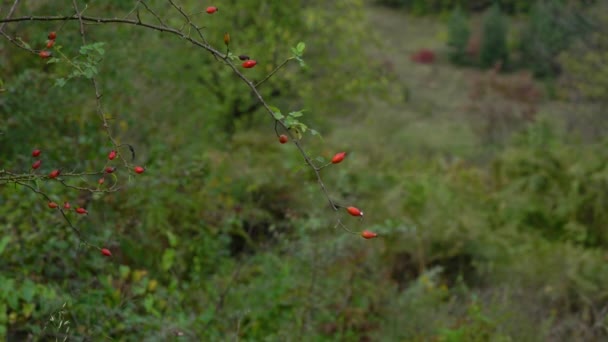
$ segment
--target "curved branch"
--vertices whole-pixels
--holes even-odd
[[[0,19],[0,24],[27,21],[58,21],[77,20],[82,23],[101,24],[109,24],[113,23],[137,26],[172,34],[181,38],[198,47],[202,48],[221,60],[232,69],[235,74],[248,86],[273,120],[289,132],[288,127],[283,121],[275,119],[272,109],[264,99],[255,84],[245,76],[242,72],[238,70],[237,66],[229,60],[228,55],[219,51],[204,41],[200,41],[187,35],[175,28],[146,23],[139,18],[137,20],[116,18],[108,18],[87,16],[77,14],[70,16],[26,16],[11,18]],[[289,133],[296,147],[302,156],[305,162],[313,171],[324,195],[327,199],[331,207],[335,212],[341,207],[333,201],[327,190],[320,174],[320,169],[313,162],[311,158],[306,152],[299,141],[290,133]],[[97,94],[98,98],[102,95]]]

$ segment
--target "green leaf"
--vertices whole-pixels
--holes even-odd
[[[267,106],[274,112],[279,113],[281,113],[280,109],[277,107],[271,105]]]
[[[24,41],[19,37],[16,38],[16,39],[20,44],[27,49],[32,50],[31,46]]]
[[[22,314],[24,317],[29,318],[33,312],[35,308],[35,303],[25,303],[24,305],[23,303]]]
[[[284,118],[284,116],[281,112],[280,109],[274,106],[268,105],[270,106],[268,106],[273,113],[273,115],[276,120],[280,120]]]
[[[168,231],[166,232],[170,247],[176,247],[178,243],[178,238],[175,234],[170,231]]]
[[[304,51],[305,47],[305,43],[303,42],[299,42],[296,47],[297,52],[298,50],[298,55],[302,55],[302,54]]]
[[[172,266],[175,258],[175,250],[171,248],[167,249],[166,249],[162,256],[161,266],[164,271],[168,271]]]
[[[63,78],[59,78],[55,79],[55,86],[59,87],[63,87],[67,83],[65,79]]]
[[[128,275],[129,277],[130,270],[129,266],[125,265],[120,265],[119,267],[119,271],[121,279],[127,279]]]
[[[0,241],[0,255],[2,254],[8,244],[11,240],[11,236],[4,236]]]
[[[62,60],[60,59],[55,57],[51,57],[47,62],[47,64],[55,64],[60,62]]]
[[[106,44],[103,42],[97,42],[95,43],[89,44],[81,46],[79,50],[79,53],[83,55],[87,55],[91,52],[95,52],[97,55],[102,56],[106,53],[103,47]]]
[[[22,286],[21,291],[21,297],[24,301],[29,302],[31,302],[34,296],[36,290],[36,286],[31,280],[27,279]]]
[[[303,115],[302,111],[297,111],[295,112],[290,112],[288,115],[295,118],[298,117],[304,116]]]
[[[288,128],[296,125],[300,122],[295,118],[290,116],[286,118],[285,117],[284,123]]]

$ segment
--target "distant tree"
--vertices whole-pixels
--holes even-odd
[[[449,57],[452,62],[458,64],[464,64],[468,61],[467,54],[467,47],[470,36],[470,30],[468,20],[464,12],[461,7],[456,7],[452,12],[448,24],[448,45],[450,49],[449,53]]]
[[[562,1],[540,1],[533,6],[529,16],[529,21],[521,36],[521,40],[519,48],[521,55],[521,65],[530,69],[537,77],[541,77],[554,75],[559,72],[559,65],[557,59],[558,54],[567,48],[576,32],[577,28],[566,13],[567,9]]]
[[[506,19],[502,12],[497,2],[488,11],[483,19],[482,37],[480,51],[480,65],[485,68],[493,67],[497,63],[501,63],[504,68],[508,63],[508,57],[507,37],[508,29]]]

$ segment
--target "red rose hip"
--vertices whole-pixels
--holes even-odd
[[[41,152],[42,151],[38,149],[34,149],[32,152],[32,157],[36,157],[40,156]]]
[[[138,174],[140,174],[144,172],[145,170],[145,168],[141,166],[137,166],[135,167],[134,168],[134,172]]]
[[[56,34],[57,33],[53,31],[48,34],[48,39],[51,40],[55,40],[57,36]]]
[[[251,60],[247,60],[241,64],[245,68],[252,68],[258,63],[254,60],[250,59]]]
[[[36,160],[32,165],[32,169],[34,169],[34,170],[39,168],[41,166],[41,162],[43,161],[39,160]]]
[[[379,235],[376,233],[372,232],[368,230],[363,230],[360,235],[365,239],[370,239],[375,238]]]
[[[346,156],[346,152],[340,152],[336,154],[335,154],[331,161],[333,164],[337,164],[343,161]]]
[[[359,209],[351,206],[352,207],[347,207],[346,209],[349,214],[353,216],[363,216],[363,212]]]
[[[49,178],[54,179],[58,177],[61,173],[61,170],[57,169],[54,169],[56,170],[51,171],[49,175]]]
[[[102,255],[105,256],[109,257],[113,255],[112,254],[110,250],[106,248],[104,248],[100,250]]]
[[[288,137],[285,135],[283,134],[279,136],[279,142],[282,144],[286,144],[284,143],[288,142]]]
[[[114,160],[116,158],[117,154],[118,153],[114,150],[112,150],[108,155],[108,159],[110,160]]]
[[[44,59],[46,59],[50,57],[51,57],[52,53],[51,52],[46,50],[43,50],[39,52],[39,56]]]
[[[209,6],[208,8],[207,6],[206,13],[211,14],[212,14],[218,11],[218,8],[214,6]]]
[[[83,214],[83,215],[88,213],[88,212],[85,208],[79,207],[74,210],[79,214]]]
[[[48,207],[52,209],[54,209],[58,207],[58,204],[54,202],[50,201],[52,202],[48,202]]]

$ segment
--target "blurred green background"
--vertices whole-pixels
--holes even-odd
[[[286,112],[305,109],[302,121],[322,133],[322,138],[306,135],[302,142],[311,156],[328,159],[338,151],[349,151],[346,161],[321,172],[331,195],[340,203],[357,205],[367,214],[362,222],[333,212],[294,145],[277,143],[272,121],[240,79],[206,52],[170,35],[133,26],[86,25],[88,42],[105,42],[98,78],[104,106],[117,141],[136,146],[136,161],[148,170],[134,179],[119,168],[116,174],[122,190],[96,197],[47,181],[36,185],[60,204],[66,201],[88,206],[87,218],[70,216],[89,243],[110,248],[114,257],[105,259],[95,249],[85,248],[56,211],[48,210],[46,200],[26,187],[0,183],[0,338],[8,340],[131,341],[228,341],[599,341],[608,339],[608,158],[605,109],[608,104],[608,7],[602,1],[454,0],[346,0],[226,1],[216,4],[186,0],[178,1],[187,13],[203,12],[208,4],[221,8],[212,16],[203,13],[193,16],[208,41],[223,51],[223,32],[231,32],[231,51],[257,59],[257,67],[242,72],[258,81],[290,55],[290,48],[305,41],[305,69],[292,62],[259,88],[268,102]],[[2,39],[0,43],[0,170],[29,173],[32,148],[43,149],[43,175],[57,167],[83,171],[100,170],[111,147],[96,113],[94,92],[88,80],[74,77],[61,88],[54,83],[73,69],[68,63],[49,64]],[[20,37],[36,49],[44,46],[48,31],[57,31],[62,53],[75,57],[82,45],[77,21],[8,23],[3,31]],[[22,2],[13,15],[71,15],[72,7],[64,2]],[[125,17],[135,1],[92,1],[85,10],[88,16]],[[145,1],[169,26],[182,27],[184,18],[165,0]],[[366,241],[335,226],[340,217],[351,230],[373,229],[381,237]],[[152,23],[157,19],[141,8],[141,19]],[[0,10],[5,17],[10,3]]]

